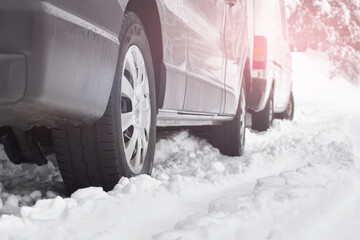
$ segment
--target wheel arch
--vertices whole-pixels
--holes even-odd
[[[160,16],[158,6],[155,0],[149,0],[145,1],[139,0],[130,0],[126,7],[125,12],[131,11],[135,13],[140,19],[145,29],[146,34],[148,38],[154,66],[155,79],[156,89],[157,107],[158,109],[162,101],[160,98],[160,87],[162,76],[161,67],[162,69],[163,55],[163,42],[161,24]]]

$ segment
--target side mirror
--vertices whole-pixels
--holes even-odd
[[[295,40],[295,43],[290,45],[290,50],[293,52],[305,52],[307,49],[308,41],[307,37],[301,34],[298,34]]]

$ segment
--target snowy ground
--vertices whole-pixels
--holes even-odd
[[[360,91],[340,79],[328,80],[327,59],[316,53],[294,55],[294,92],[296,104],[295,121],[276,121],[274,128],[261,134],[248,131],[245,155],[241,157],[228,157],[221,154],[204,140],[185,131],[175,132],[160,132],[156,152],[156,161],[153,177],[142,176],[131,179],[122,179],[112,192],[106,193],[98,188],[79,190],[69,198],[63,197],[64,189],[55,161],[42,168],[31,166],[15,166],[7,161],[4,153],[0,150],[0,199],[0,239],[123,239],[127,240],[148,239],[158,240],[223,239],[314,239],[319,240],[360,239],[360,177],[358,166],[360,159]]]

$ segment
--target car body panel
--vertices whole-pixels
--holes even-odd
[[[281,25],[282,41],[281,48],[282,46],[282,55],[281,74],[280,93],[278,97],[277,101],[274,102],[274,112],[282,112],[286,110],[290,97],[292,89],[292,61],[289,41],[288,32],[287,22],[285,8],[285,4],[284,0],[279,0],[280,4]]]
[[[162,108],[170,110],[181,110],[183,107],[185,97],[186,85],[186,57],[187,35],[187,26],[185,20],[186,16],[184,15],[185,11],[185,7],[183,2],[174,0],[157,0],[158,9],[161,21],[163,52],[163,63],[162,84],[164,88],[164,99],[161,99],[162,104]]]
[[[221,110],[224,88],[224,80],[223,76],[225,55],[223,44],[224,39],[221,33],[223,32],[225,14],[224,10],[225,6],[225,0],[213,0],[201,1],[185,0],[186,11],[187,35],[188,41],[186,51],[187,60],[186,62],[187,82],[186,95],[183,110],[195,112],[198,111],[210,113],[219,114]]]
[[[99,1],[59,1],[12,0],[0,2],[0,35],[8,37],[0,39],[0,54],[22,54],[26,60],[26,73],[25,90],[22,97],[10,104],[6,103],[0,104],[0,125],[10,124],[17,125],[54,125],[56,121],[91,121],[103,115],[109,96],[115,72],[119,47],[118,34],[113,32],[120,30],[112,22],[103,18],[97,17],[97,13],[112,12],[117,14],[112,17],[112,21],[120,23],[123,16],[122,9],[116,0],[109,1],[100,9]]]

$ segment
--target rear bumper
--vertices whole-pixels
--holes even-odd
[[[50,2],[33,0],[0,1],[0,126],[14,125],[26,128],[37,125],[52,127],[64,122],[80,123],[93,121],[101,117],[105,110],[114,78],[119,47],[116,37],[97,27],[90,24],[88,20],[83,20],[70,11],[66,11],[54,5],[55,0]]]

